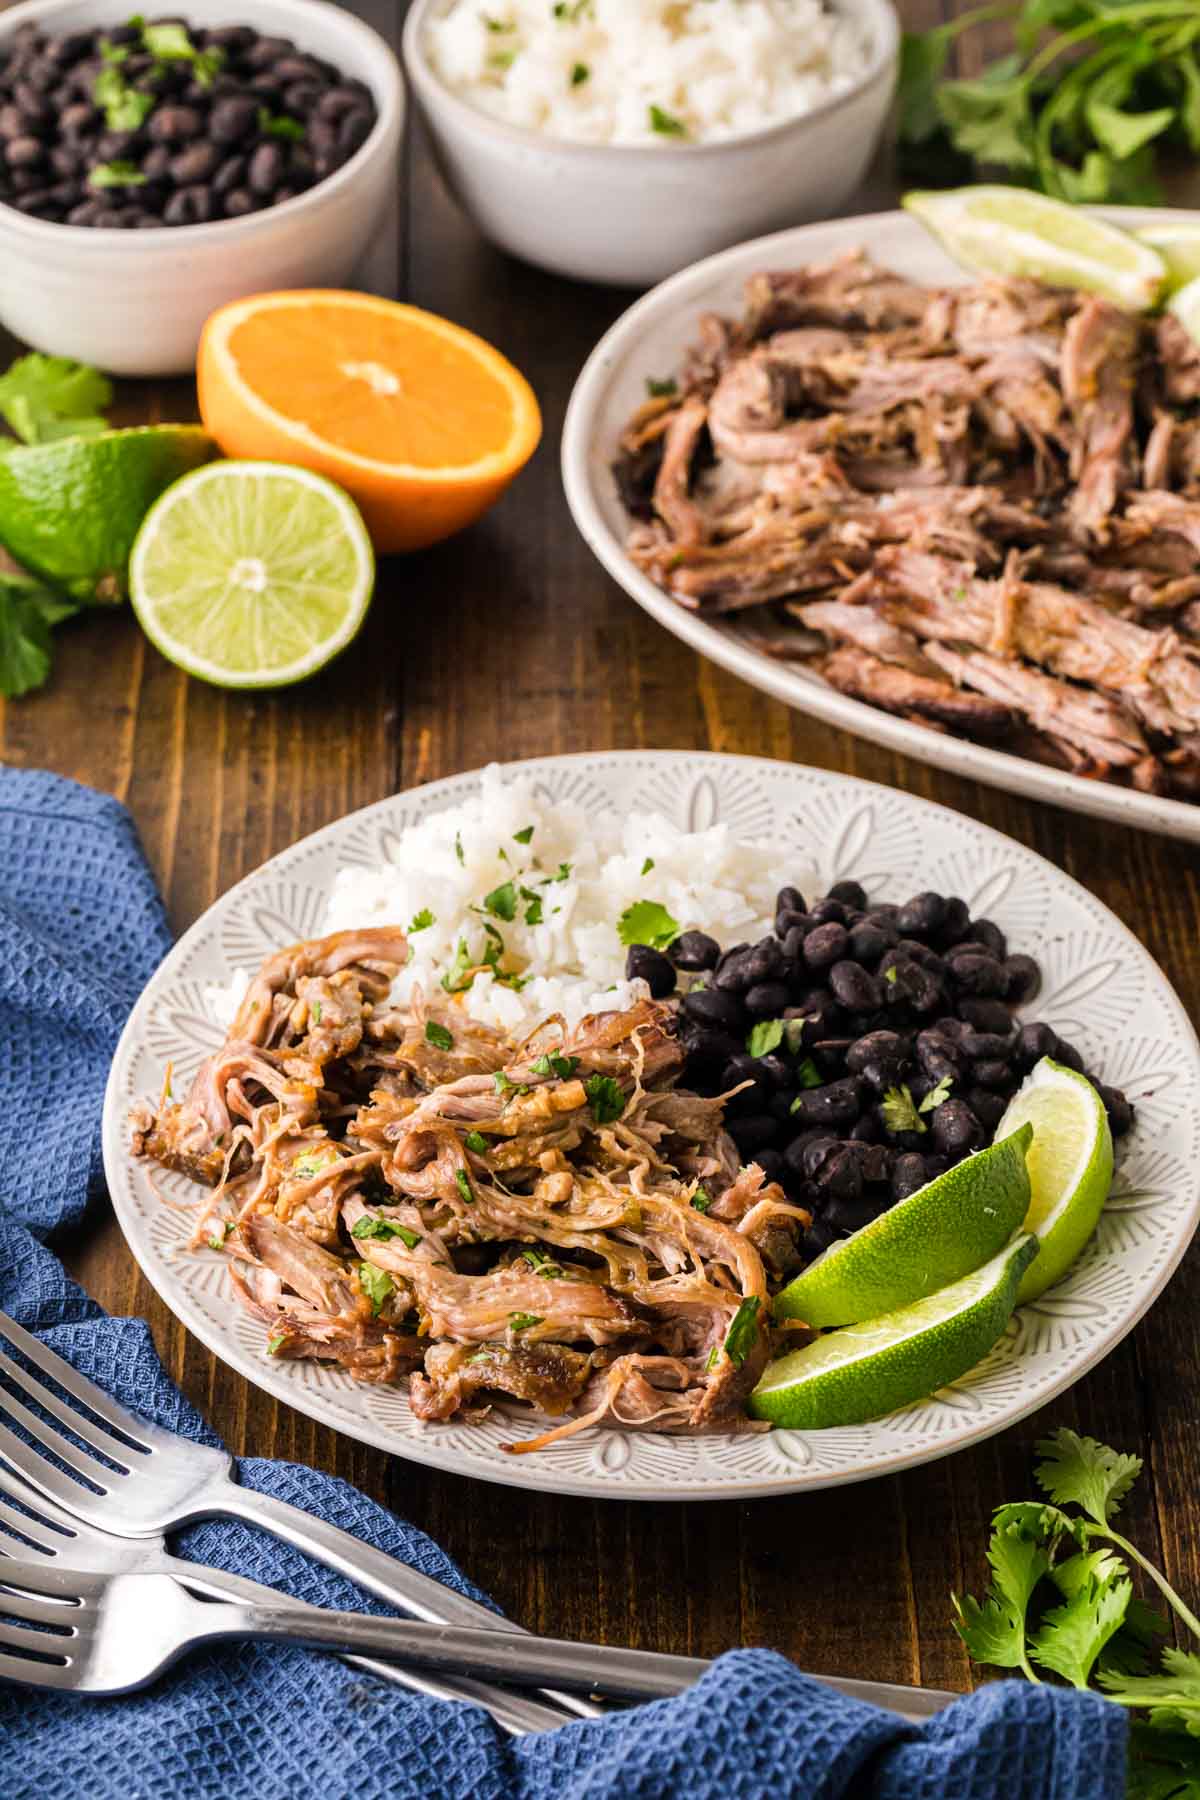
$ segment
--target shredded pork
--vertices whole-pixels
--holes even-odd
[[[740,321],[706,316],[675,393],[644,405],[626,429],[614,474],[634,522],[628,543],[632,558],[683,606],[713,616],[737,614],[736,633],[772,657],[806,661],[838,690],[939,730],[995,741],[1088,774],[1190,799],[1200,782],[1200,352],[1176,318],[1138,319],[1095,297],[1013,280],[930,290],[879,269],[857,250],[824,265],[751,277]]]

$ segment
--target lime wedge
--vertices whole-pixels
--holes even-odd
[[[751,1414],[785,1428],[820,1429],[861,1423],[906,1406],[967,1373],[1001,1337],[1012,1311],[1022,1274],[1037,1252],[1036,1239],[1024,1234],[977,1270],[930,1297],[883,1316],[837,1330],[770,1363],[747,1401]]]
[[[219,686],[258,689],[298,682],[322,668],[352,640],[363,622],[373,590],[374,562],[369,537],[355,503],[330,481],[307,470],[279,463],[219,462],[189,474],[170,488],[149,512],[136,539],[130,563],[131,597],[139,622],[159,652],[188,673]]]
[[[1141,228],[1134,234],[1138,240],[1150,246],[1162,258],[1167,274],[1167,292],[1172,293],[1200,276],[1200,223],[1184,215],[1180,221],[1165,222]]]
[[[1086,289],[1130,310],[1148,309],[1159,298],[1166,280],[1166,265],[1156,249],[1081,209],[1022,188],[982,185],[944,192],[912,192],[901,203],[932,231],[958,261],[980,273],[1033,278],[1054,286]]]
[[[1200,345],[1200,277],[1197,277],[1176,292],[1168,302],[1168,311],[1173,312],[1196,343]]]
[[[1112,1182],[1113,1146],[1106,1111],[1098,1093],[1085,1076],[1043,1057],[1014,1096],[996,1130],[1007,1133],[1031,1123],[1035,1134],[1026,1160],[1033,1197],[1024,1228],[1038,1239],[1041,1250],[1019,1288],[1018,1303],[1024,1305],[1060,1279],[1094,1231]]]
[[[78,602],[118,602],[126,598],[128,559],[137,533],[150,506],[171,483],[217,454],[215,442],[198,426],[162,425],[104,432],[91,437],[67,438],[39,445],[6,447],[0,457],[0,541],[16,561]]]
[[[816,1328],[844,1325],[883,1314],[924,1298],[980,1267],[1008,1243],[1029,1210],[1031,1192],[1025,1157],[1034,1131],[1027,1125],[945,1172],[848,1238],[831,1246],[777,1296],[772,1306],[776,1318],[797,1318]]]

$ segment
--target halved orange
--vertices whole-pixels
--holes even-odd
[[[497,499],[534,452],[541,434],[540,408],[527,381],[507,359],[480,337],[428,311],[369,295],[332,290],[299,290],[256,295],[221,307],[206,323],[198,353],[197,374],[201,414],[208,431],[228,456],[298,464],[331,478],[352,495],[380,552],[420,549],[470,524]]]

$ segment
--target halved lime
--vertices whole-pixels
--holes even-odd
[[[1169,301],[1167,310],[1173,312],[1196,343],[1200,345],[1200,277],[1197,277],[1176,292]]]
[[[931,1294],[975,1270],[1007,1244],[1029,1210],[1031,1191],[1025,1158],[1034,1130],[1028,1124],[950,1169],[846,1239],[830,1247],[774,1298],[775,1318],[797,1318],[819,1328],[844,1325],[890,1312]]]
[[[1013,1309],[1021,1276],[1038,1251],[1035,1238],[1024,1234],[977,1270],[926,1299],[874,1319],[836,1330],[770,1363],[747,1401],[751,1414],[785,1428],[820,1429],[861,1423],[906,1406],[967,1373],[1001,1337]]]
[[[903,196],[902,205],[927,225],[958,261],[984,274],[1029,277],[1056,286],[1086,289],[1130,310],[1142,310],[1155,304],[1166,283],[1166,265],[1156,249],[1080,208],[1028,190],[995,185],[983,185],[942,192],[914,192]]]
[[[6,449],[0,456],[0,542],[21,565],[79,602],[118,602],[126,597],[128,563],[133,542],[151,505],[178,477],[217,456],[217,446],[200,426],[157,425]]]
[[[131,597],[139,622],[160,653],[190,674],[220,686],[259,689],[299,682],[324,666],[353,640],[366,615],[374,584],[374,559],[369,537],[355,503],[338,486],[309,470],[275,463],[228,461],[195,471],[172,486],[149,512],[136,539],[130,563]]]
[[[1163,222],[1141,228],[1134,235],[1157,252],[1164,262],[1167,274],[1167,292],[1172,293],[1200,277],[1200,223],[1182,214],[1179,221]]]
[[[1018,1303],[1025,1304],[1061,1278],[1094,1230],[1112,1183],[1113,1145],[1106,1111],[1098,1093],[1085,1076],[1043,1057],[1014,1096],[996,1129],[1002,1134],[1032,1123],[1034,1135],[1027,1159],[1032,1198],[1024,1229],[1036,1236],[1041,1250],[1019,1288]]]

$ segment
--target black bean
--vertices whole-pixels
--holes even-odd
[[[789,928],[783,939],[783,947],[785,960],[790,969],[799,969],[803,967],[803,945],[809,926],[795,925]]]
[[[926,1184],[925,1157],[918,1152],[908,1152],[897,1157],[891,1172],[892,1193],[896,1201],[904,1200]]]
[[[724,952],[716,965],[713,977],[713,987],[724,992],[741,993],[751,983],[745,964],[746,957],[751,947],[747,944],[740,944],[732,947]]]
[[[1008,954],[1006,936],[999,926],[989,919],[981,918],[973,921],[968,935],[969,940],[982,945],[998,960],[1004,961]]]
[[[252,192],[264,198],[269,198],[283,182],[286,170],[285,154],[278,143],[268,142],[259,145],[250,158],[248,169],[248,184]]]
[[[707,1025],[683,1015],[679,1020],[678,1031],[679,1038],[692,1066],[700,1065],[707,1070],[713,1082],[719,1083],[720,1071],[731,1058],[743,1053],[742,1041],[731,1033],[716,1026]]]
[[[347,113],[360,107],[362,103],[362,95],[345,84],[340,84],[326,91],[317,105],[317,116],[336,125]]]
[[[915,1045],[917,1060],[924,1075],[935,1085],[948,1078],[952,1081],[960,1081],[966,1071],[968,1060],[958,1044],[934,1029],[919,1033]]]
[[[1084,1073],[1085,1065],[1082,1055],[1075,1046],[1059,1037],[1053,1059],[1079,1073]]]
[[[223,26],[205,29],[202,35],[204,47],[219,47],[230,53],[243,53],[251,48],[256,41],[256,33],[252,28],[243,26]]]
[[[941,928],[945,915],[945,899],[934,891],[924,891],[913,897],[902,906],[896,918],[896,924],[905,937],[933,939]]]
[[[773,1142],[777,1132],[777,1123],[769,1114],[738,1117],[730,1120],[728,1125],[729,1133],[743,1157],[751,1156],[755,1151],[766,1147]]]
[[[880,1134],[878,1122],[873,1113],[867,1112],[851,1127],[849,1135],[852,1140],[859,1143],[875,1147]]]
[[[774,925],[775,934],[781,940],[785,940],[793,930],[798,930],[801,938],[814,928],[814,922],[808,914],[800,910],[780,908],[776,911]]]
[[[810,917],[819,925],[831,923],[846,924],[846,908],[843,903],[835,898],[826,897],[817,901],[810,909]]]
[[[946,958],[946,967],[958,991],[965,994],[992,997],[1002,996],[1007,991],[1008,981],[1003,964],[987,950],[975,950],[964,944],[950,951]]]
[[[887,1146],[881,1143],[870,1143],[862,1145],[861,1164],[864,1183],[871,1185],[877,1185],[888,1181],[896,1154]]]
[[[957,1001],[958,1018],[979,1031],[1002,1035],[1011,1034],[1013,1024],[1012,1017],[1006,1005],[1000,1000],[970,996],[964,996]]]
[[[1116,1137],[1124,1136],[1132,1128],[1134,1121],[1134,1114],[1132,1106],[1122,1091],[1094,1081],[1092,1083],[1106,1108],[1112,1133]]]
[[[836,1228],[822,1219],[816,1219],[805,1231],[801,1240],[801,1247],[806,1257],[812,1258],[821,1254],[831,1246],[838,1236]]]
[[[78,102],[65,107],[59,118],[59,126],[62,133],[68,137],[78,137],[87,133],[98,123],[99,115],[91,105],[83,102]]]
[[[315,156],[328,157],[335,153],[337,144],[337,130],[335,124],[318,116],[309,119],[306,125],[306,142]]]
[[[754,1160],[762,1171],[764,1177],[767,1182],[775,1182],[780,1181],[784,1173],[783,1157],[779,1151],[770,1147],[760,1149],[755,1155]]]
[[[932,1139],[938,1150],[948,1155],[957,1157],[981,1146],[984,1135],[981,1123],[965,1100],[952,1097],[932,1111],[930,1128]]]
[[[4,147],[4,157],[10,169],[26,169],[35,168],[41,165],[45,156],[45,147],[39,139],[30,135],[23,135],[8,140]]]
[[[972,1072],[974,1082],[984,1088],[1010,1092],[1016,1084],[1017,1077],[1010,1063],[1006,1059],[978,1060],[974,1065]]]
[[[794,1096],[791,1091],[780,1090],[772,1093],[767,1103],[767,1109],[780,1126],[785,1128],[781,1135],[786,1138],[788,1128],[795,1128],[792,1116],[792,1108],[794,1101]]]
[[[838,1003],[852,1013],[875,1012],[883,1005],[883,992],[881,982],[854,960],[842,960],[833,965],[827,977],[830,989]]]
[[[1012,1004],[1021,1004],[1035,997],[1041,986],[1041,970],[1035,959],[1025,954],[1018,954],[1007,957],[1004,966],[1007,980],[1007,997]]]
[[[803,1175],[811,1182],[821,1185],[824,1171],[828,1162],[841,1150],[841,1143],[837,1138],[827,1133],[823,1135],[818,1133],[815,1138],[810,1135],[810,1140],[805,1146],[801,1160]],[[785,1161],[789,1159],[785,1154]]]
[[[198,183],[207,183],[214,175],[219,165],[220,153],[216,145],[210,141],[204,140],[189,145],[170,162],[170,177],[177,185],[184,187]]]
[[[824,1215],[826,1222],[837,1227],[840,1232],[851,1235],[872,1222],[879,1214],[881,1207],[879,1198],[861,1194],[854,1198],[836,1198],[831,1202]]]
[[[692,1018],[703,1024],[715,1026],[737,1035],[744,1028],[745,1016],[741,1004],[730,994],[711,988],[702,988],[693,990],[684,996],[680,1006]],[[233,196],[229,196],[226,203],[227,207]]]
[[[756,1019],[771,1019],[780,1018],[791,997],[790,991],[786,984],[773,981],[758,982],[747,990],[743,998],[743,1004],[747,1012]]]
[[[795,1088],[795,1069],[788,1057],[778,1052],[772,1052],[756,1058],[758,1068],[776,1090],[785,1090],[790,1094]]]
[[[776,913],[786,910],[804,914],[807,910],[806,902],[800,891],[793,886],[785,885],[779,889],[776,898]]]
[[[789,973],[785,954],[779,940],[773,936],[761,940],[748,951],[745,958],[745,966],[750,986],[777,979]]]
[[[972,1111],[987,1131],[994,1132],[1008,1105],[1008,1100],[1005,1095],[982,1087],[972,1087],[967,1090],[965,1098]]]
[[[890,933],[876,921],[867,919],[852,927],[849,934],[848,947],[850,956],[856,961],[867,966],[876,965],[896,940],[894,932]]]
[[[146,128],[150,137],[154,142],[171,144],[185,142],[200,134],[205,122],[196,108],[175,104],[158,107],[151,115]]]
[[[858,1078],[851,1076],[819,1087],[801,1090],[796,1097],[795,1116],[801,1125],[849,1127],[857,1121],[862,1111],[864,1090]]]
[[[905,1059],[907,1052],[906,1042],[899,1034],[886,1030],[877,1030],[859,1038],[852,1043],[846,1054],[847,1069],[852,1073],[863,1073],[871,1063],[878,1062],[892,1064],[899,1070]]]
[[[841,902],[845,905],[860,910],[866,909],[868,903],[868,897],[865,889],[857,880],[845,879],[834,883],[829,890],[827,897]]]
[[[885,999],[889,1008],[908,1006],[919,1015],[925,1015],[939,1010],[945,998],[945,988],[942,980],[937,974],[914,961],[906,959],[894,964],[885,978]]]
[[[157,182],[167,177],[172,165],[172,153],[167,145],[155,145],[148,150],[141,160],[141,170],[148,180]]]
[[[86,166],[87,159],[83,149],[61,144],[49,152],[49,164],[54,173],[62,179],[69,179],[82,173]]]
[[[843,924],[837,921],[827,921],[820,924],[805,937],[803,948],[803,958],[808,967],[819,970],[827,969],[845,956],[848,943],[848,935]]]
[[[90,226],[95,224],[97,215],[104,209],[104,204],[97,196],[86,200],[70,212],[67,219],[67,224],[82,226]]]
[[[938,937],[943,946],[948,946],[958,943],[967,934],[970,924],[970,913],[965,901],[957,896],[948,896],[944,902],[944,909]]]
[[[1019,1068],[1026,1072],[1045,1056],[1056,1056],[1059,1044],[1057,1034],[1045,1023],[1033,1022],[1020,1027],[1013,1057]]]
[[[163,210],[163,222],[169,225],[182,225],[206,223],[216,216],[211,189],[200,184],[180,189],[171,196]]]
[[[964,1055],[972,1060],[1009,1060],[1013,1053],[1014,1045],[1011,1031],[1003,1035],[968,1029],[961,1034],[958,1041]]]
[[[698,930],[690,930],[682,933],[669,947],[668,954],[677,968],[691,972],[705,971],[714,967],[720,955],[720,947],[716,940],[707,934]]]
[[[625,980],[641,979],[647,982],[652,999],[664,999],[675,991],[677,978],[675,968],[666,956],[658,950],[646,945],[634,944],[628,948],[625,965]]]
[[[245,158],[233,155],[221,163],[214,176],[212,184],[215,193],[221,197],[236,188],[244,181],[246,165]]]
[[[219,145],[228,146],[239,143],[256,129],[259,107],[254,100],[244,95],[224,97],[214,105],[209,122],[208,131],[213,141]]]

